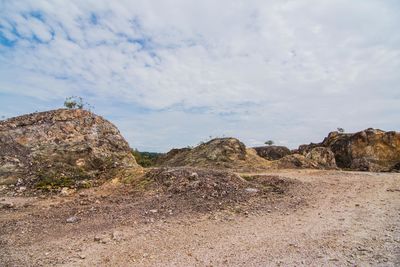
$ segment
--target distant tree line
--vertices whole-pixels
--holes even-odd
[[[140,151],[136,149],[132,149],[132,153],[135,158],[137,163],[143,167],[151,167],[156,165],[156,161],[162,154],[163,153],[149,152],[140,152]]]

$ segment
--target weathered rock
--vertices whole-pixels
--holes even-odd
[[[156,161],[156,165],[162,165],[170,161],[175,158],[178,158],[180,154],[184,154],[192,149],[190,148],[173,148],[168,152],[159,157]]]
[[[256,152],[252,149],[246,149],[245,145],[237,139],[233,138],[217,138],[191,149],[187,148],[183,149],[174,149],[167,153],[164,157],[160,158],[159,165],[162,166],[176,167],[181,166],[204,167],[239,169],[263,168],[268,165],[268,161],[256,155]]]
[[[248,193],[258,193],[259,191],[259,189],[253,188],[247,188],[244,190]]]
[[[306,157],[305,158],[311,161],[316,164],[318,168],[325,169],[333,169],[337,168],[335,159],[335,155],[333,153],[329,148],[323,147],[317,147],[310,149],[310,151],[306,151],[303,155]]]
[[[296,153],[294,154],[288,155],[278,160],[273,162],[276,168],[284,168],[288,169],[295,168],[301,168],[324,169],[333,169],[337,168],[335,161],[334,155],[329,148],[321,147],[311,147],[309,150],[303,149],[301,154]]]
[[[66,219],[67,224],[68,223],[75,223],[79,221],[79,218],[75,216],[72,216]]]
[[[275,164],[274,166],[281,169],[306,168],[318,168],[318,164],[312,160],[308,159],[303,155],[299,154],[292,154],[284,157],[274,162]]]
[[[85,110],[76,109],[72,110],[60,109],[46,112],[35,113],[0,121],[0,183],[14,183],[19,179],[25,185],[66,187],[85,182],[90,185],[89,181],[96,180],[100,175],[111,176],[115,168],[140,168],[132,155],[128,144],[115,126],[103,118]]]
[[[259,156],[268,160],[277,160],[283,158],[283,157],[291,154],[291,152],[287,147],[283,146],[264,146],[260,147],[254,147],[254,148]]]
[[[332,132],[319,144],[312,144],[299,147],[299,150],[305,151],[317,146],[320,146],[328,148],[334,153],[337,166],[346,169],[366,171],[396,171],[400,165],[400,133],[392,131],[388,132],[376,129],[369,128],[369,129],[352,134],[346,133]]]
[[[389,170],[392,172],[400,172],[400,162],[396,164]]]

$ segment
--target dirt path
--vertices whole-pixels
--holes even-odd
[[[252,212],[247,215],[233,213],[228,211],[206,214],[191,214],[166,219],[150,220],[146,224],[133,214],[114,213],[118,223],[107,224],[98,220],[98,215],[94,216],[92,222],[82,221],[68,225],[57,216],[47,218],[43,223],[43,228],[30,226],[37,216],[34,211],[48,212],[59,198],[48,200],[35,200],[14,198],[3,198],[2,202],[13,202],[17,205],[24,205],[27,201],[34,204],[29,208],[0,214],[1,229],[0,258],[4,266],[25,265],[98,266],[299,266],[400,266],[400,174],[382,174],[332,171],[304,171],[278,171],[276,175],[296,179],[308,184],[311,188],[303,206],[290,209],[277,207],[263,212]],[[103,217],[113,220],[113,206],[116,212],[119,207],[130,203],[116,203],[107,210],[109,217]],[[49,225],[54,225],[53,232]]]

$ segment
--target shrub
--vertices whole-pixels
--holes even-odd
[[[265,144],[267,145],[270,146],[274,144],[274,141],[273,140],[269,140],[264,143]]]
[[[69,109],[84,109],[82,108],[86,105],[83,103],[83,99],[82,97],[74,96],[70,96],[72,97],[67,97],[64,102],[64,106]]]

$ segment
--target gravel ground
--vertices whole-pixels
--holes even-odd
[[[158,205],[155,209],[151,207],[158,194],[132,193],[130,186],[109,184],[102,187],[85,190],[68,196],[38,197],[0,196],[0,266],[206,266],[400,266],[400,174],[304,170],[281,170],[276,172],[249,174],[245,176],[273,176],[297,182],[283,193],[251,197],[244,202],[201,211],[187,208],[181,210],[178,201],[176,207]]]

